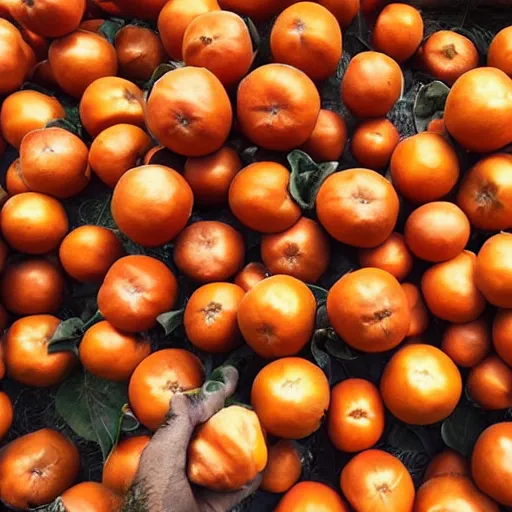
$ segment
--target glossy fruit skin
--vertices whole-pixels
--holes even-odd
[[[512,63],[510,58],[510,54],[512,50],[512,30],[510,26],[506,27],[496,34],[488,49],[487,60],[487,65],[491,67],[497,68],[506,73],[510,77],[512,77]]]
[[[22,177],[21,170],[19,163],[19,157],[12,162],[12,163],[7,170],[5,179],[6,183],[6,189],[10,197],[19,194],[30,191],[24,182]]]
[[[10,399],[8,395],[4,392],[0,392],[0,440],[2,440],[6,435],[11,427],[14,415],[13,407]]]
[[[322,5],[332,12],[337,19],[342,29],[347,28],[351,23],[357,14],[359,10],[360,6],[360,0],[349,0],[342,2],[337,1],[339,0],[319,0],[318,3]]]
[[[329,320],[334,329],[345,342],[356,349],[368,352],[382,352],[392,349],[400,344],[408,333],[410,322],[410,311],[406,296],[398,281],[390,274],[383,270],[375,268],[365,268],[346,274],[333,285],[327,296],[327,312]]]
[[[198,427],[188,447],[188,479],[197,485],[219,492],[233,491],[241,488],[255,478],[266,467],[268,455],[265,436],[255,412],[241,406],[233,405],[223,409],[215,414],[205,423]],[[211,463],[212,458],[216,461],[214,467]]]
[[[7,505],[24,509],[31,507],[47,504],[56,498],[73,484],[78,475],[80,463],[78,450],[73,443],[57,431],[49,429],[43,429],[20,437],[8,444],[2,452],[0,458],[0,499]]]
[[[458,404],[462,391],[462,379],[459,371],[453,362],[444,352],[433,346],[422,344],[413,344],[404,347],[395,354],[387,364],[381,379],[380,390],[386,407],[400,420],[413,425],[427,425],[435,423],[444,419],[450,415]]]
[[[123,499],[122,498],[100,483],[94,482],[82,482],[66,490],[61,497],[62,502],[67,512],[120,512]]]
[[[480,250],[476,259],[475,280],[476,285],[480,291],[491,304],[503,308],[512,308],[512,235],[504,232],[493,236],[487,240]]]
[[[281,151],[287,151],[298,147],[306,142],[314,130],[321,107],[319,93],[314,83],[304,72],[286,64],[272,63],[257,68],[244,78],[238,87],[237,102],[237,115],[242,131],[253,143],[266,149]]]
[[[349,510],[338,493],[323,483],[311,481],[302,481],[291,488],[283,497],[274,512],[347,512]]]
[[[287,168],[276,162],[256,162],[242,169],[234,178],[229,189],[229,205],[232,212],[243,224],[252,229],[264,233],[272,233],[281,232],[291,227],[301,217],[301,210],[289,194],[288,189],[290,174]]]
[[[140,363],[132,375],[129,385],[129,398],[132,409],[139,421],[150,430],[155,431],[159,428],[167,416],[172,405],[171,401],[174,393],[186,391],[200,387],[204,381],[204,369],[199,359],[191,353],[182,349],[165,349],[153,353]]]
[[[470,476],[470,470],[469,461],[457,452],[451,449],[447,449],[434,457],[429,464],[424,476],[424,482],[436,477],[453,474],[463,476]]]
[[[343,102],[353,115],[360,118],[368,118],[383,117],[391,110],[401,94],[403,83],[403,76],[399,65],[392,59],[383,53],[367,51],[358,54],[352,58],[345,72],[341,85],[341,98]]]
[[[117,260],[110,268],[98,293],[98,307],[105,319],[118,329],[127,332],[134,332],[145,331],[156,325],[157,316],[172,309],[177,299],[178,287],[176,279],[171,271],[160,261],[150,257],[141,255],[130,255]]]
[[[9,95],[2,103],[0,114],[0,126],[2,135],[8,143],[16,148],[19,148],[23,137],[32,130],[43,128],[49,122],[53,120],[65,117],[65,110],[56,98],[31,90],[22,90]]]
[[[448,261],[439,263],[429,268],[423,275],[421,282],[421,288],[427,306],[431,313],[444,320],[454,323],[466,323],[476,320],[484,311],[486,304],[484,297],[477,288],[475,267],[477,263],[475,254],[465,250],[454,258]]]
[[[220,7],[224,10],[233,11],[250,17],[255,20],[262,21],[270,18],[280,10],[284,6],[282,0],[220,0],[219,3]]]
[[[261,263],[255,262],[251,262],[244,267],[235,277],[234,283],[242,288],[246,292],[253,288],[259,282],[267,277],[266,269]]]
[[[316,203],[316,210],[320,223],[332,237],[341,242],[360,248],[373,248],[384,242],[392,233],[397,221],[399,209],[399,199],[391,183],[374,171],[368,169],[356,168],[335,173],[328,177],[323,183],[318,191]]]
[[[328,381],[321,369],[304,359],[296,357],[277,359],[265,366],[258,374],[253,383],[251,394],[251,403],[265,431],[272,435],[287,439],[300,439],[308,436],[320,428],[321,423],[330,403],[330,393]]]
[[[427,309],[424,302],[420,291],[418,287],[410,283],[402,283],[401,286],[406,296],[410,311],[410,319],[409,330],[406,337],[415,337],[420,335],[427,329],[430,320]]]
[[[151,438],[145,435],[141,435],[122,439],[111,452],[104,465],[101,483],[116,493],[122,496],[126,494],[133,484],[138,468],[141,457],[144,450],[149,443]]]
[[[316,303],[313,293],[304,283],[293,277],[285,275],[276,275],[263,280],[246,293],[238,306],[238,324],[243,337],[249,346],[260,356],[268,359],[296,355],[310,340],[314,331],[316,310]]]
[[[382,512],[412,512],[415,495],[414,485],[410,475],[406,468],[399,459],[388,453],[380,450],[367,450],[355,456],[342,470],[340,484],[343,494],[355,510],[359,512],[372,512],[378,510]]]
[[[487,355],[491,348],[491,334],[486,321],[483,319],[478,319],[472,322],[461,324],[452,324],[448,326],[443,335],[441,348],[458,366],[470,368],[480,363]]]
[[[422,204],[441,199],[450,192],[457,182],[460,170],[459,163],[455,150],[440,134],[431,132],[424,132],[404,139],[397,146],[391,158],[390,167],[392,181],[396,189],[404,198],[413,203]]]
[[[467,215],[472,225],[476,228],[489,231],[499,231],[512,227],[512,155],[504,153],[498,153],[481,159],[464,177],[457,196],[457,204]]]
[[[487,152],[494,151],[512,142],[512,80],[499,69],[484,67],[469,71],[463,75],[455,82],[448,95],[445,106],[444,117],[447,130],[464,148],[476,152]]]
[[[182,53],[185,64],[189,66],[205,67],[213,73],[226,88],[236,85],[248,72],[252,64],[254,55],[251,37],[247,26],[241,17],[231,12],[215,10],[201,15],[193,19],[186,28],[183,39]]]
[[[148,98],[145,111],[147,128],[160,143],[175,153],[190,157],[204,156],[220,149],[224,144],[231,130],[233,115],[231,104],[226,91],[217,77],[206,68],[185,67],[170,71],[157,81]]]
[[[498,311],[493,323],[492,335],[492,339],[494,347],[499,356],[510,366],[512,366],[512,310],[503,309]]]
[[[299,480],[302,470],[302,464],[300,454],[292,441],[286,440],[281,440],[274,444],[268,447],[268,459],[267,464],[263,472],[263,477],[260,488],[265,491],[275,493],[283,493],[289,490]]]
[[[330,259],[330,240],[320,225],[314,221],[302,216],[291,228],[280,233],[264,235],[261,244],[261,257],[267,269],[273,274],[286,274],[305,282],[314,283],[318,281],[327,269]]]
[[[32,76],[32,81],[37,84],[48,89],[58,89],[59,87],[57,83],[54,75],[47,58],[37,64],[34,69]]]
[[[63,302],[65,291],[65,284],[64,277],[57,267],[45,259],[30,259],[10,264],[5,270],[0,282],[0,291],[3,305],[11,312],[23,316],[27,315],[57,312]]]
[[[371,448],[378,442],[384,430],[385,422],[385,413],[383,401],[376,386],[367,380],[355,378],[349,378],[337,384],[331,391],[331,401],[327,423],[329,438],[337,449],[344,452],[357,452]]]
[[[512,490],[510,487],[510,480],[512,477],[512,472],[510,466],[510,460],[512,456],[512,422],[497,423],[487,428],[479,437],[474,447],[471,460],[471,468],[473,479],[481,491],[499,503],[508,506],[512,506]]]

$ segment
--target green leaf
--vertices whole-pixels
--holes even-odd
[[[65,118],[59,118],[48,122],[45,126],[46,128],[57,127],[66,130],[75,135],[81,138],[82,136],[82,128],[81,124],[75,124],[71,121]]]
[[[329,354],[325,350],[324,346],[325,342],[325,335],[324,330],[317,330],[314,335],[311,344],[311,352],[314,359],[317,365],[323,370],[326,375],[328,379],[329,383],[331,383],[332,377],[332,371],[331,360]]]
[[[115,41],[116,36],[119,31],[124,25],[124,20],[117,18],[113,18],[105,21],[100,27],[98,31],[100,35],[102,35],[113,45]]]
[[[143,85],[143,89],[147,92],[145,92],[146,99],[148,98],[152,88],[157,81],[163,76],[167,73],[176,69],[183,66],[184,64],[180,62],[176,62],[172,61],[174,62],[160,64],[154,71],[150,79]]]
[[[78,344],[82,337],[84,332],[84,322],[78,317],[73,317],[60,322],[49,342],[47,350],[49,354],[66,351],[70,351],[78,355]]]
[[[60,497],[58,497],[52,503],[35,508],[31,508],[30,511],[33,512],[68,512],[63,503]]]
[[[419,90],[414,101],[413,112],[415,126],[417,134],[426,131],[430,122],[434,119],[441,118],[450,88],[442,82],[438,81],[434,81],[422,86]]]
[[[123,415],[123,407],[128,401],[127,385],[98,378],[85,371],[77,373],[63,383],[58,390],[55,401],[56,411],[76,434],[86,440],[99,444],[105,460],[118,439],[120,422]]]
[[[318,286],[310,284],[307,284],[308,287],[313,293],[317,302],[318,303],[322,304],[326,302],[328,293],[328,290]]]
[[[299,150],[295,150],[287,155],[287,159],[291,168],[291,173],[289,185],[289,191],[294,200],[298,203],[302,210],[313,210],[315,206],[317,192],[325,179],[336,171],[338,167],[338,162],[329,162],[318,164],[313,161],[307,154]]]
[[[261,45],[261,38],[258,30],[252,19],[246,16],[242,16],[243,20],[247,26],[249,33],[250,34],[254,52],[255,53],[258,51]]]
[[[132,411],[128,404],[125,404],[122,409],[122,412],[120,424],[120,431],[125,432],[132,432],[136,430],[140,427],[140,423]]]
[[[167,312],[162,314],[157,317],[157,321],[164,329],[165,335],[167,336],[173,333],[179,326],[183,324],[184,309],[181,309],[173,311]]]
[[[338,336],[336,334],[333,329],[330,329],[326,343],[326,348],[327,352],[338,360],[347,361],[355,360],[361,357],[363,353],[352,348],[348,345]]]

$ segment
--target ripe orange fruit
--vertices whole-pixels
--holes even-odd
[[[184,67],[169,72],[159,79],[151,91],[146,104],[146,121],[148,129],[160,143],[172,151],[187,156],[204,156],[220,149],[230,133],[233,116],[231,104],[226,91],[217,77],[206,68]],[[166,111],[170,115],[163,115]]]
[[[111,205],[112,215],[121,232],[135,242],[147,247],[159,246],[170,241],[180,233],[187,224],[193,208],[193,193],[185,179],[175,170],[164,166],[156,165],[144,165],[130,170],[122,175],[114,189]]]
[[[31,191],[43,193],[59,198],[68,198],[77,194],[83,190],[89,182],[90,176],[90,169],[88,165],[88,148],[79,137],[62,128],[54,127],[34,130],[29,133],[24,137],[20,147],[20,158],[19,162],[21,176],[24,183]]]
[[[53,120],[65,117],[65,110],[56,98],[31,90],[22,90],[9,95],[2,103],[0,115],[0,127],[3,136],[8,143],[16,148],[19,148],[22,140],[25,135],[33,130],[44,128],[47,123]]]
[[[245,252],[245,246],[243,238],[238,231],[227,224],[215,221],[200,221],[192,224],[182,231],[174,243],[174,262],[180,271],[193,280],[201,283],[226,281],[240,269],[243,263]]]
[[[330,399],[330,391],[327,379],[322,370],[307,360],[296,357],[288,357],[279,359],[266,365],[258,374],[253,382],[251,394],[251,403],[265,431],[272,435],[288,439],[298,439],[306,437],[319,429],[324,416],[328,410]]]
[[[246,292],[253,288],[259,282],[267,277],[265,267],[260,263],[255,262],[251,262],[244,267],[235,277],[234,283],[242,288]]]
[[[361,267],[372,267],[381,269],[386,271],[393,275],[397,280],[402,281],[411,272],[413,265],[413,258],[409,250],[404,241],[404,237],[397,232],[393,232],[388,239],[378,246],[371,249],[360,249],[358,253],[358,259]]]
[[[430,345],[420,344],[411,344],[400,349],[387,364],[381,379],[380,390],[385,404],[392,414],[402,421],[414,425],[429,425],[442,420],[449,416],[458,404],[462,391],[462,381],[460,373],[452,360],[443,352],[437,348]]]
[[[27,192],[13,196],[4,204],[0,213],[0,223],[3,236],[12,248],[28,254],[44,254],[58,247],[68,230],[68,221],[66,213],[60,202],[49,196],[33,192]]]
[[[499,503],[508,506],[512,506],[512,490],[510,484],[512,476],[512,470],[510,467],[510,461],[512,457],[512,422],[501,422],[493,425],[487,428],[479,437],[474,447],[471,460],[471,467],[473,479],[481,491],[486,494]]]
[[[473,42],[466,37],[456,32],[449,30],[441,30],[431,34],[425,43],[422,48],[422,62],[427,72],[439,80],[451,85],[462,75],[468,71],[477,67],[479,63],[479,57],[478,52]]]
[[[445,475],[451,475],[449,474],[464,476],[470,476],[470,472],[469,461],[459,453],[451,449],[446,449],[434,457],[430,462],[424,476],[424,481],[427,481],[433,478]]]
[[[303,282],[293,277],[285,275],[276,275],[263,280],[246,293],[238,306],[238,323],[243,337],[249,346],[260,356],[266,358],[274,358],[295,355],[310,341],[315,326],[316,302],[313,294]]]
[[[100,483],[94,482],[82,482],[66,490],[61,497],[61,501],[67,512],[120,512],[122,504],[122,498]]]
[[[47,89],[54,90],[59,88],[52,70],[50,66],[49,61],[47,59],[38,63],[35,67],[32,76],[32,82],[41,86]]]
[[[480,250],[476,259],[475,278],[476,285],[479,290],[491,304],[503,308],[512,308],[512,234],[503,232],[493,236],[487,240]]]
[[[429,132],[424,132],[405,139],[398,144],[391,158],[390,168],[393,185],[402,196],[409,201],[420,204],[438,200],[449,193],[458,180],[460,170],[459,163],[455,150],[445,139],[441,134]]]
[[[114,47],[104,38],[97,34],[82,30],[78,30],[60,39],[54,40],[50,46],[49,53],[49,61],[52,71],[59,86],[64,92],[76,98],[80,98],[89,85],[99,78],[104,77],[111,77],[117,75],[117,57]]]
[[[256,69],[246,76],[239,85],[237,97],[237,118],[243,132],[253,143],[266,149],[281,151],[287,151],[298,147],[305,143],[311,135],[315,127],[320,110],[320,96],[314,82],[303,72],[286,64],[267,64]]]
[[[346,343],[355,348],[367,352],[382,352],[392,349],[400,344],[408,333],[410,321],[410,311],[406,295],[399,283],[389,272],[376,268],[365,268],[346,274],[333,285],[329,292],[327,299],[327,313],[331,324],[335,330]]]
[[[116,34],[115,43],[115,49],[117,54],[119,70],[120,75],[129,80],[136,81],[148,81],[157,67],[168,59],[160,38],[156,33],[149,29],[144,27],[133,25],[126,25]]]
[[[105,23],[105,19],[99,18],[95,19],[89,19],[84,21],[79,25],[78,29],[79,29],[95,33],[100,35],[104,37],[104,36],[100,31],[101,26]],[[95,0],[90,0],[93,1]]]
[[[482,158],[464,177],[457,196],[457,203],[467,215],[472,225],[477,228],[489,231],[498,231],[506,229],[512,226],[512,155],[503,152]]]
[[[359,11],[360,5],[360,0],[344,0],[342,3],[337,0],[318,0],[318,3],[322,5],[332,12],[337,19],[342,29],[347,28],[351,23]]]
[[[9,265],[5,270],[0,282],[0,288],[3,305],[10,311],[18,315],[27,315],[47,313],[55,313],[61,306],[64,298],[65,284],[64,277],[57,267],[45,259],[29,259]]]
[[[512,310],[503,309],[498,311],[493,323],[492,334],[492,339],[494,348],[500,357],[510,366],[512,366]]]
[[[403,83],[403,77],[400,67],[393,59],[382,53],[371,51],[367,51],[355,55],[351,60],[346,70],[341,83],[341,97],[344,104],[355,117],[366,118],[383,117],[391,110],[402,93]]]
[[[319,162],[336,161],[340,159],[343,153],[348,137],[346,122],[341,114],[321,108],[313,131],[301,149],[309,155],[314,160]]]
[[[139,332],[147,330],[156,325],[157,316],[172,309],[176,301],[178,293],[178,287],[176,279],[171,271],[165,264],[158,260],[145,255],[130,255],[117,260],[110,268],[98,293],[98,307],[104,318],[119,330],[129,332]]]
[[[251,18],[258,21],[263,21],[269,19],[284,7],[283,0],[219,0],[220,7],[224,10],[233,11]]]
[[[25,51],[25,46],[27,46],[24,42],[19,31],[8,21],[0,18],[0,55],[3,55],[0,59],[0,94],[4,95],[9,94],[19,89],[31,71],[32,65]]]
[[[317,282],[327,269],[330,259],[330,243],[328,237],[319,224],[305,217],[301,217],[292,227],[280,233],[263,235],[261,243],[261,257],[267,269],[273,274],[284,274],[292,276],[305,282],[313,283]]]
[[[19,157],[12,162],[12,163],[7,170],[6,175],[6,189],[10,197],[19,194],[30,191],[26,185],[23,180],[19,163]]]
[[[430,121],[427,127],[427,131],[441,134],[442,135],[446,135],[446,129],[444,121],[445,120],[441,118],[439,119],[434,119]]]
[[[138,365],[130,380],[129,387],[129,396],[130,404],[136,416],[141,423],[152,431],[157,430],[165,419],[172,405],[172,398],[175,393],[186,391],[200,387],[204,381],[204,369],[199,359],[190,352],[180,349],[164,349],[151,354]]]
[[[122,496],[130,489],[134,482],[139,465],[140,459],[144,450],[149,443],[151,438],[145,435],[122,439],[110,453],[103,468],[102,483],[107,487],[116,493]]]
[[[385,414],[384,405],[378,389],[370,382],[364,379],[350,378],[335,385],[331,392],[331,402],[328,417],[328,434],[331,441],[337,449],[346,452],[357,452],[371,448],[378,442],[384,430],[385,422]]]
[[[78,450],[73,443],[57,431],[49,429],[42,429],[18,438],[7,445],[0,455],[0,498],[5,505],[25,509],[47,504],[55,499],[73,484],[78,475],[80,463]]]
[[[322,483],[314,481],[302,481],[292,487],[282,498],[274,512],[306,512],[310,511],[321,512],[348,512],[348,508],[343,501],[339,494],[330,487]]]
[[[371,119],[361,122],[356,128],[351,140],[351,152],[355,159],[362,165],[371,169],[377,170],[387,166],[396,147],[400,140],[400,135],[395,125],[385,118],[379,119]]]
[[[14,415],[13,407],[10,399],[8,395],[4,392],[0,392],[0,441],[4,438],[9,431],[11,427]]]
[[[217,282],[204,285],[196,290],[190,297],[186,305],[184,315],[184,326],[187,337],[194,346],[208,353],[229,352],[240,344],[240,332],[237,321],[237,315],[238,307],[245,293],[243,289],[234,284],[221,282]]]
[[[204,67],[212,72],[226,88],[236,85],[248,72],[253,62],[253,47],[250,34],[246,24],[240,16],[231,12],[215,10],[200,15],[192,20],[187,27],[184,34],[182,47],[183,59],[187,66]]]
[[[229,190],[229,205],[232,212],[242,223],[253,230],[268,233],[281,232],[291,227],[301,217],[301,211],[288,192],[290,173],[287,168],[276,162],[256,162],[244,168],[234,177]]]
[[[472,322],[460,324],[452,324],[448,326],[443,335],[441,348],[458,366],[470,368],[480,363],[486,357],[490,350],[491,346],[491,334],[486,322],[484,319],[479,319]]]
[[[487,152],[494,151],[512,142],[512,80],[499,69],[485,67],[471,70],[460,77],[451,88],[446,101],[444,113],[444,118],[447,130],[462,146],[468,150],[476,152]]]
[[[236,175],[242,169],[242,163],[236,151],[230,147],[224,146],[216,152],[206,156],[187,159],[184,168],[183,176],[188,183],[192,190],[196,204],[209,206],[226,204],[228,202],[229,190],[231,183]]]
[[[268,459],[267,464],[263,473],[263,477],[260,488],[265,491],[275,493],[282,493],[288,491],[299,480],[302,470],[302,464],[300,454],[292,441],[286,440],[281,440],[268,447]]]
[[[166,0],[113,0],[115,4],[121,4],[121,9],[125,12],[125,16],[133,17],[146,20],[156,20],[159,14],[166,3]]]
[[[355,510],[359,512],[372,512],[378,510],[382,512],[410,512],[413,508],[415,493],[413,481],[407,469],[398,458],[386,452],[379,450],[367,450],[357,455],[349,461],[342,471],[340,480],[340,484],[343,494]]]
[[[496,34],[488,49],[487,58],[487,65],[491,67],[497,68],[506,73],[510,77],[512,77],[512,61],[510,57],[512,50],[512,29],[510,25]]]

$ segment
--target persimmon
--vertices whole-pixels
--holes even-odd
[[[451,88],[446,101],[444,113],[444,118],[447,130],[466,150],[483,153],[494,151],[512,142],[512,80],[502,71],[496,68],[484,67],[471,70],[460,77]]]
[[[0,441],[4,438],[9,431],[11,427],[14,415],[13,407],[10,399],[8,395],[4,392],[0,392]]]
[[[443,352],[434,346],[423,344],[411,344],[400,349],[386,365],[380,383],[380,391],[385,404],[392,414],[402,421],[414,425],[430,425],[442,420],[449,416],[458,404],[462,391],[462,381],[460,373],[454,362]]]
[[[168,267],[160,261],[151,257],[142,255],[130,255],[117,260],[110,268],[98,293],[98,307],[105,319],[118,329],[127,332],[135,332],[148,330],[156,325],[157,316],[172,309],[177,299],[178,289],[176,278]]]
[[[359,512],[372,512],[376,510],[380,512],[410,512],[413,508],[415,493],[413,481],[407,469],[398,458],[386,452],[373,449],[358,454],[343,468],[340,479],[340,484],[343,494],[355,510]]]
[[[273,358],[296,355],[310,341],[315,325],[316,303],[313,293],[303,282],[293,277],[285,275],[276,275],[263,280],[246,293],[238,306],[238,322],[242,335],[249,346],[260,356],[266,358]]]
[[[329,438],[336,448],[345,452],[357,452],[368,449],[374,446],[383,434],[385,423],[385,414],[384,405],[378,389],[370,381],[356,378],[351,378],[343,381],[334,386],[331,392],[331,401],[327,424]]]
[[[330,110],[322,109],[320,111],[313,131],[301,149],[307,153],[311,158],[319,162],[336,161],[340,159],[343,153],[348,138],[347,127],[346,123],[342,115]]]
[[[102,32],[99,30],[106,20],[101,18],[96,18],[98,19],[89,19],[84,21],[79,25],[78,29],[79,29],[95,33],[99,35],[103,36]]]
[[[281,232],[291,227],[301,217],[301,210],[297,203],[293,200],[288,191],[290,176],[288,169],[277,162],[264,161],[251,164],[240,171],[233,179],[229,191],[229,205],[232,212],[243,224],[252,229],[264,233],[272,233]]]
[[[192,20],[186,28],[183,39],[182,53],[185,64],[189,66],[205,67],[215,75],[226,88],[230,87],[238,83],[248,72],[253,61],[253,47],[250,34],[247,26],[241,17],[233,12],[215,10],[200,15]]]
[[[6,174],[6,189],[9,195],[12,196],[26,192],[29,192],[30,190],[24,181],[22,175],[20,165],[19,158],[16,158],[8,168]]]
[[[298,439],[306,437],[319,429],[330,404],[330,392],[328,380],[321,369],[305,359],[294,357],[288,357],[279,359],[266,365],[258,374],[253,383],[251,393],[251,403],[265,431],[272,435],[287,439]]]
[[[427,131],[437,133],[443,135],[447,134],[446,133],[446,129],[444,121],[445,120],[441,118],[437,118],[430,121],[427,127]]]
[[[266,269],[261,263],[255,262],[251,262],[244,267],[235,277],[234,283],[242,288],[246,292],[253,288],[259,282],[267,277]]]
[[[220,7],[224,10],[233,11],[259,21],[263,21],[269,19],[279,11],[283,6],[283,0],[219,0]]]
[[[147,165],[134,168],[123,174],[117,183],[112,197],[111,208],[113,217],[120,230],[133,241],[147,247],[155,247],[168,242],[181,232],[186,225],[192,212],[193,202],[193,193],[185,179],[175,170],[164,166],[156,165]]]
[[[20,29],[20,33],[24,41],[29,45],[33,52],[37,62],[47,59],[49,46],[49,42],[47,38],[28,29],[22,26]]]
[[[503,308],[512,308],[512,234],[503,232],[493,236],[487,240],[480,250],[476,259],[475,278],[476,285],[479,290],[491,304]]]
[[[281,440],[268,447],[268,459],[267,464],[263,473],[263,477],[260,488],[265,491],[275,493],[282,493],[288,491],[299,480],[302,470],[302,464],[300,455],[292,440]]]
[[[88,0],[88,10],[90,13],[93,12],[97,15],[106,13],[112,16],[120,16],[128,14],[125,13],[119,4],[118,0]]]
[[[3,136],[8,143],[18,149],[25,134],[37,129],[44,128],[47,123],[56,119],[65,117],[65,111],[61,104],[56,98],[31,90],[22,90],[14,93],[9,96],[3,101],[0,114],[0,126]]]
[[[330,243],[328,237],[319,224],[312,220],[302,216],[292,227],[280,233],[263,235],[261,243],[261,257],[267,269],[273,274],[284,274],[292,276],[305,282],[316,283],[327,269],[330,259]]]
[[[138,81],[148,81],[151,77],[156,68],[167,60],[167,55],[160,39],[156,33],[149,29],[144,27],[133,25],[127,25],[120,29],[115,38],[115,49],[117,54],[119,70],[120,75],[129,80]]]
[[[480,435],[473,449],[471,460],[471,466],[472,476],[476,484],[481,491],[499,503],[508,506],[512,506],[512,490],[510,484],[512,476],[512,470],[510,466],[510,462],[512,455],[512,422],[502,422],[490,426]]]
[[[370,267],[379,268],[388,272],[401,282],[409,274],[412,269],[413,263],[413,258],[406,244],[402,235],[394,231],[383,243],[374,248],[368,249],[360,249],[358,253],[358,259],[361,267]]]
[[[61,501],[67,512],[120,512],[123,499],[105,486],[96,482],[82,482],[64,491],[61,497]]]
[[[185,156],[204,156],[220,149],[230,133],[233,116],[231,104],[226,91],[217,77],[207,69],[190,66],[176,69],[167,73],[159,79],[152,89],[146,104],[146,122],[149,130],[159,142],[172,151]]]
[[[406,295],[399,283],[389,272],[376,268],[364,268],[345,275],[335,283],[329,291],[327,298],[327,312],[331,325],[346,343],[355,348],[367,352],[384,352],[397,346],[403,341],[409,330],[410,320],[410,311]]]
[[[74,483],[78,475],[80,465],[79,452],[75,445],[68,439],[57,431],[50,429],[41,429],[29,434],[19,437],[7,445],[0,455],[0,498],[4,504],[13,507],[25,509],[45,505],[53,501]]]
[[[360,164],[371,169],[377,170],[387,166],[391,158],[393,152],[400,140],[400,135],[394,124],[385,117],[380,119],[369,119],[358,124],[352,137],[350,149],[353,156]]]
[[[498,231],[510,228],[512,224],[512,155],[505,153],[498,153],[483,158],[465,174],[457,195],[457,203],[466,214],[473,227],[489,231]]]
[[[82,30],[78,30],[60,39],[54,40],[50,46],[49,53],[49,61],[52,71],[59,86],[64,92],[76,98],[80,98],[89,85],[99,78],[116,76],[117,72],[117,57],[114,47],[104,38],[97,34]]]
[[[487,56],[487,65],[491,67],[497,68],[506,73],[510,77],[512,77],[512,61],[511,57],[512,47],[512,27],[508,26],[497,33],[494,37],[489,46]]]
[[[367,169],[357,168],[338,172],[328,177],[321,186],[316,197],[316,210],[320,223],[332,237],[341,242],[360,248],[373,248],[383,243],[392,233],[397,221],[399,209],[399,199],[392,185],[383,177],[374,171]]]
[[[159,14],[166,4],[166,0],[113,0],[115,4],[120,4],[122,9],[128,16],[146,20],[157,20]]]
[[[135,479],[141,457],[144,450],[149,443],[151,438],[146,435],[139,435],[121,440],[110,453],[103,467],[102,483],[111,490],[122,496],[131,488]]]
[[[443,335],[441,348],[458,366],[470,368],[480,363],[487,355],[491,348],[491,334],[486,321],[482,318],[471,322],[459,324],[452,324],[448,326]]]
[[[244,78],[238,87],[237,102],[237,117],[242,131],[253,143],[266,149],[281,151],[287,151],[298,147],[305,143],[311,135],[315,127],[321,106],[319,93],[313,81],[302,71],[285,64],[273,63],[257,68]]]
[[[292,487],[282,498],[274,512],[306,512],[310,511],[321,512],[348,512],[349,510],[339,494],[330,487],[320,482],[312,481],[302,481]]]
[[[503,309],[498,311],[493,323],[492,330],[492,339],[494,348],[500,357],[510,366],[512,366],[512,310]]]
[[[31,80],[35,83],[47,89],[54,90],[59,88],[52,70],[48,60],[47,59],[40,62],[35,66]]]
[[[433,478],[446,475],[451,475],[470,476],[470,470],[469,461],[459,453],[451,449],[447,449],[435,456],[430,462],[424,476],[424,481],[427,481]]]
[[[187,471],[189,480],[197,485],[219,492],[233,491],[241,488],[255,478],[266,467],[268,455],[265,436],[262,430],[259,419],[255,412],[242,406],[232,405],[221,410],[197,428],[188,448],[188,466]],[[215,465],[210,464],[212,459],[216,460]]]
[[[476,280],[476,270],[477,259],[473,252],[465,250],[456,257],[448,261],[435,264],[424,273],[421,280],[421,289],[427,306],[431,313],[444,320],[454,323],[464,323],[476,320],[484,311],[486,303],[484,297],[477,287]]]
[[[319,4],[327,8],[337,19],[342,29],[347,28],[352,22],[358,13],[362,2],[359,0],[347,0],[340,2],[337,0],[318,0]]]
[[[192,353],[182,349],[165,349],[153,353],[140,363],[132,375],[129,385],[129,400],[134,413],[139,421],[145,426],[153,431],[157,430],[165,419],[172,405],[172,398],[175,393],[186,391],[200,387],[204,381],[204,369],[199,359]]]

